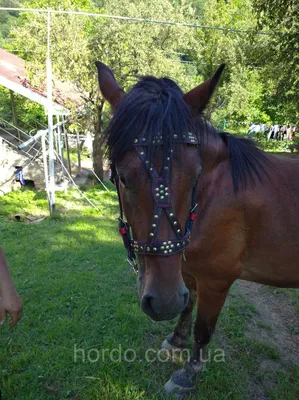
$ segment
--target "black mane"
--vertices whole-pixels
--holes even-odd
[[[113,163],[125,152],[131,149],[135,138],[145,134],[150,144],[149,149],[149,157],[151,157],[154,147],[152,142],[158,133],[162,134],[163,140],[163,151],[167,152],[173,144],[175,134],[180,137],[189,132],[194,131],[192,114],[190,109],[183,99],[183,94],[180,88],[171,80],[167,78],[162,78],[158,79],[150,76],[141,79],[122,100],[109,124],[107,131],[107,140],[109,159]]]
[[[118,107],[105,132],[105,137],[110,161],[113,166],[123,153],[133,148],[134,139],[145,134],[149,141],[149,158],[153,156],[154,149],[153,140],[158,133],[162,133],[163,141],[163,150],[167,155],[169,149],[174,147],[174,135],[181,137],[189,132],[195,133],[199,139],[202,147],[208,146],[209,137],[223,141],[227,147],[232,167],[232,179],[235,192],[241,187],[246,188],[248,181],[254,182],[255,177],[262,181],[262,176],[267,174],[264,166],[269,160],[263,151],[257,148],[252,141],[240,138],[225,132],[218,133],[209,122],[202,117],[194,118],[189,107],[183,99],[183,93],[176,83],[167,78],[157,78],[148,76],[141,79],[124,98]]]

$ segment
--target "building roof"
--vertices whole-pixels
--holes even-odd
[[[35,102],[45,107],[45,113],[48,105],[47,95],[45,88],[38,88],[35,86],[31,85],[26,75],[25,65],[25,61],[19,57],[5,50],[0,48],[0,85],[1,85]],[[53,95],[54,99],[52,104],[53,106],[53,114],[68,114],[69,112],[66,104],[70,103],[78,105],[82,102],[82,98],[72,87],[70,83],[63,83],[54,78],[54,82],[55,88],[53,88]]]

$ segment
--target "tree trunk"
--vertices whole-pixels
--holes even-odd
[[[103,180],[103,158],[102,137],[103,124],[102,121],[102,114],[104,102],[101,102],[98,107],[97,109],[97,113],[95,123],[94,139],[93,144],[93,165],[94,171],[98,177],[102,180]]]

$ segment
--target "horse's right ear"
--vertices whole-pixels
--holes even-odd
[[[101,92],[103,96],[109,103],[114,110],[121,101],[124,96],[124,92],[118,84],[111,70],[104,64],[96,60],[95,64],[97,68],[98,72],[98,77],[99,85]]]
[[[212,77],[190,91],[184,95],[184,99],[189,106],[191,106],[194,114],[199,114],[204,110],[213,94],[217,86],[219,80],[223,71],[225,64],[221,64],[218,69]]]

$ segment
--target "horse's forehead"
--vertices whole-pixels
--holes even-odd
[[[180,173],[190,173],[194,168],[195,170],[200,163],[198,147],[194,146],[189,146],[179,145],[175,150],[173,154],[172,163],[173,168],[178,168],[182,169]],[[127,171],[134,170],[138,170],[140,171],[146,168],[145,167],[144,163],[139,157],[136,150],[133,149],[126,152],[116,161],[116,165],[117,169]],[[166,155],[164,153],[162,146],[153,150],[153,163],[155,167],[159,170],[163,166],[165,159]],[[145,145],[142,149],[146,154],[149,150]]]

